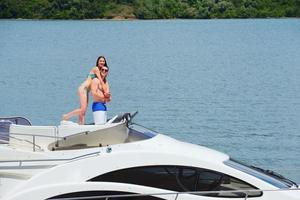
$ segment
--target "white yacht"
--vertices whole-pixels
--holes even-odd
[[[231,159],[228,155],[205,147],[180,141],[140,126],[131,122],[132,115],[127,113],[113,118],[104,125],[100,126],[92,125],[79,125],[71,123],[66,123],[59,126],[36,126],[22,125],[15,123],[9,123],[9,133],[0,145],[0,200],[22,200],[26,199],[35,200],[107,199],[112,200],[120,199],[139,200],[216,200],[240,199],[267,200],[300,200],[299,186],[295,183],[274,172],[251,166],[247,166]],[[10,120],[2,120],[3,124]]]

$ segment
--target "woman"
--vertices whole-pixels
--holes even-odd
[[[82,125],[84,124],[85,120],[85,114],[87,109],[88,103],[88,92],[90,91],[92,80],[97,77],[101,85],[102,83],[103,85],[103,81],[100,74],[100,69],[105,66],[106,67],[107,67],[107,63],[105,57],[103,56],[99,56],[96,62],[96,67],[93,67],[90,71],[86,80],[79,86],[78,90],[78,94],[80,98],[80,108],[78,108],[68,113],[63,115],[63,120],[69,120],[71,117],[79,115],[79,119],[78,123]]]
[[[100,74],[101,76],[102,82],[98,79],[96,78],[92,80],[91,88],[91,92],[93,96],[94,101],[92,106],[94,121],[96,125],[103,124],[105,124],[107,120],[107,116],[106,113],[107,109],[105,103],[111,101],[111,96],[109,86],[107,79],[107,77],[109,69],[107,66],[103,66],[100,70]]]

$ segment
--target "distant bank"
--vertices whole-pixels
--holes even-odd
[[[28,0],[24,1],[16,0],[0,0],[0,19],[64,19],[117,19],[173,19],[177,18],[190,19],[201,19],[224,18],[263,18],[300,17],[300,0]]]

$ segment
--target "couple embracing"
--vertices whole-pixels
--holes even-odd
[[[74,116],[79,116],[79,124],[83,125],[85,122],[85,116],[88,105],[89,90],[91,92],[94,101],[92,107],[94,120],[95,124],[102,124],[106,123],[107,119],[107,115],[106,113],[107,109],[105,104],[111,100],[111,96],[109,86],[107,79],[109,68],[107,64],[106,60],[104,56],[99,56],[96,62],[96,66],[91,69],[85,81],[79,86],[78,90],[78,94],[80,98],[80,107],[68,113],[63,115],[63,120],[68,120]]]

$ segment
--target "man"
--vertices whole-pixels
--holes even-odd
[[[92,81],[91,87],[91,91],[93,98],[94,101],[92,106],[93,114],[95,125],[104,124],[105,124],[107,120],[107,115],[106,113],[107,109],[105,103],[111,101],[111,96],[108,82],[106,78],[108,74],[109,69],[107,66],[103,66],[100,70],[100,73],[101,79],[95,78]]]

